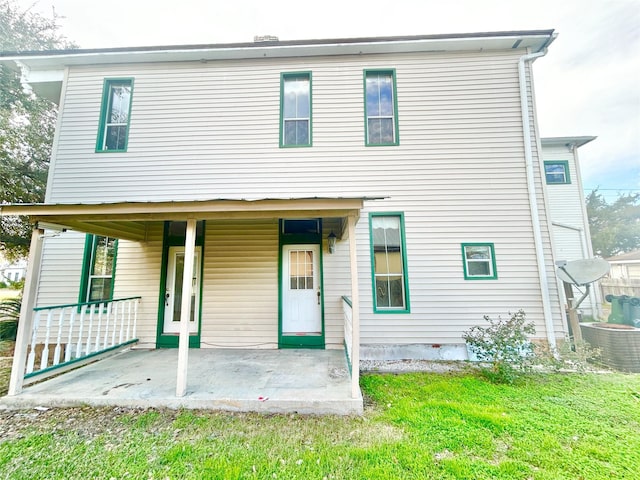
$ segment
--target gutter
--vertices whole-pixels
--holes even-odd
[[[525,155],[525,162],[529,203],[531,215],[538,274],[543,306],[543,312],[548,344],[552,351],[556,352],[556,343],[554,331],[548,280],[544,254],[542,236],[535,185],[533,162],[531,127],[529,116],[530,112],[528,100],[526,69],[526,63],[546,55],[547,51],[545,49],[539,52],[521,56],[518,63],[521,110],[523,128]]]

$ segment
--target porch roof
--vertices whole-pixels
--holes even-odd
[[[55,229],[70,229],[94,234],[107,235],[134,241],[142,241],[146,239],[147,224],[151,222],[172,220],[181,221],[190,218],[201,220],[230,219],[285,218],[315,217],[340,218],[353,216],[357,218],[365,200],[381,199],[386,197],[334,197],[330,198],[314,197],[307,198],[220,199],[184,201],[126,202],[102,203],[10,204],[0,205],[0,216],[9,215],[29,216],[32,221],[38,223],[41,227]]]

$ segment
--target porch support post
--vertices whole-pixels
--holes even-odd
[[[359,295],[359,281],[357,265],[357,259],[356,236],[355,228],[356,218],[353,214],[348,217],[348,232],[350,260],[351,286],[352,316],[352,340],[351,353],[352,373],[351,377],[352,383],[352,398],[358,398],[360,395],[359,378],[359,365],[360,355],[359,351],[360,341]]]
[[[31,337],[33,322],[33,310],[35,303],[40,272],[44,230],[40,229],[35,226],[32,232],[29,255],[21,308],[16,339],[14,356],[9,385],[8,395],[16,395],[22,392],[24,378],[28,343]]]
[[[188,353],[189,347],[189,325],[191,313],[191,302],[193,286],[193,261],[195,253],[196,225],[196,220],[192,218],[187,219],[184,261],[181,307],[180,327],[178,357],[176,396],[182,397],[186,394],[187,384]]]

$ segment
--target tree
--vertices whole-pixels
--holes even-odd
[[[595,188],[586,198],[586,205],[594,253],[605,258],[615,255],[635,250],[640,248],[640,194],[629,194],[621,195],[610,205],[606,200]]]
[[[47,174],[57,112],[56,105],[25,90],[20,82],[20,72],[0,65],[0,203],[34,203],[44,201]],[[58,33],[57,17],[54,13],[50,19],[29,10],[22,9],[12,0],[0,0],[0,51],[13,52],[75,47]],[[4,248],[5,257],[14,258],[27,253],[31,228],[26,218],[2,217],[0,221],[0,247]]]

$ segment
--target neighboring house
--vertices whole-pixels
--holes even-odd
[[[2,64],[22,67],[24,79],[36,92],[60,103],[45,204],[2,206],[3,214],[29,214],[41,227],[68,231],[42,242],[42,232],[35,230],[30,254],[35,257],[29,303],[39,307],[140,296],[137,314],[137,346],[149,348],[227,348],[348,348],[356,388],[359,359],[467,359],[462,333],[492,317],[523,309],[536,326],[536,337],[553,344],[567,334],[555,270],[532,88],[531,62],[544,54],[556,35],[551,30],[427,36],[41,52],[2,55]]]
[[[12,262],[5,260],[3,256],[0,255],[0,281],[5,283],[10,282],[16,282],[21,280],[25,277],[27,266],[26,260],[22,259]]]
[[[577,149],[597,138],[592,136],[580,136],[578,137],[557,137],[541,139],[543,164],[545,173],[545,184],[548,202],[548,208],[552,226],[554,253],[557,260],[571,261],[592,258],[594,257],[586,208],[585,197],[581,176]],[[579,306],[585,316],[602,317],[599,287],[595,285],[591,288],[589,297]]]
[[[601,284],[603,295],[611,294],[616,295],[626,295],[640,297],[640,249],[634,251],[621,254],[605,259],[611,264],[611,269],[608,276],[602,280]]]

